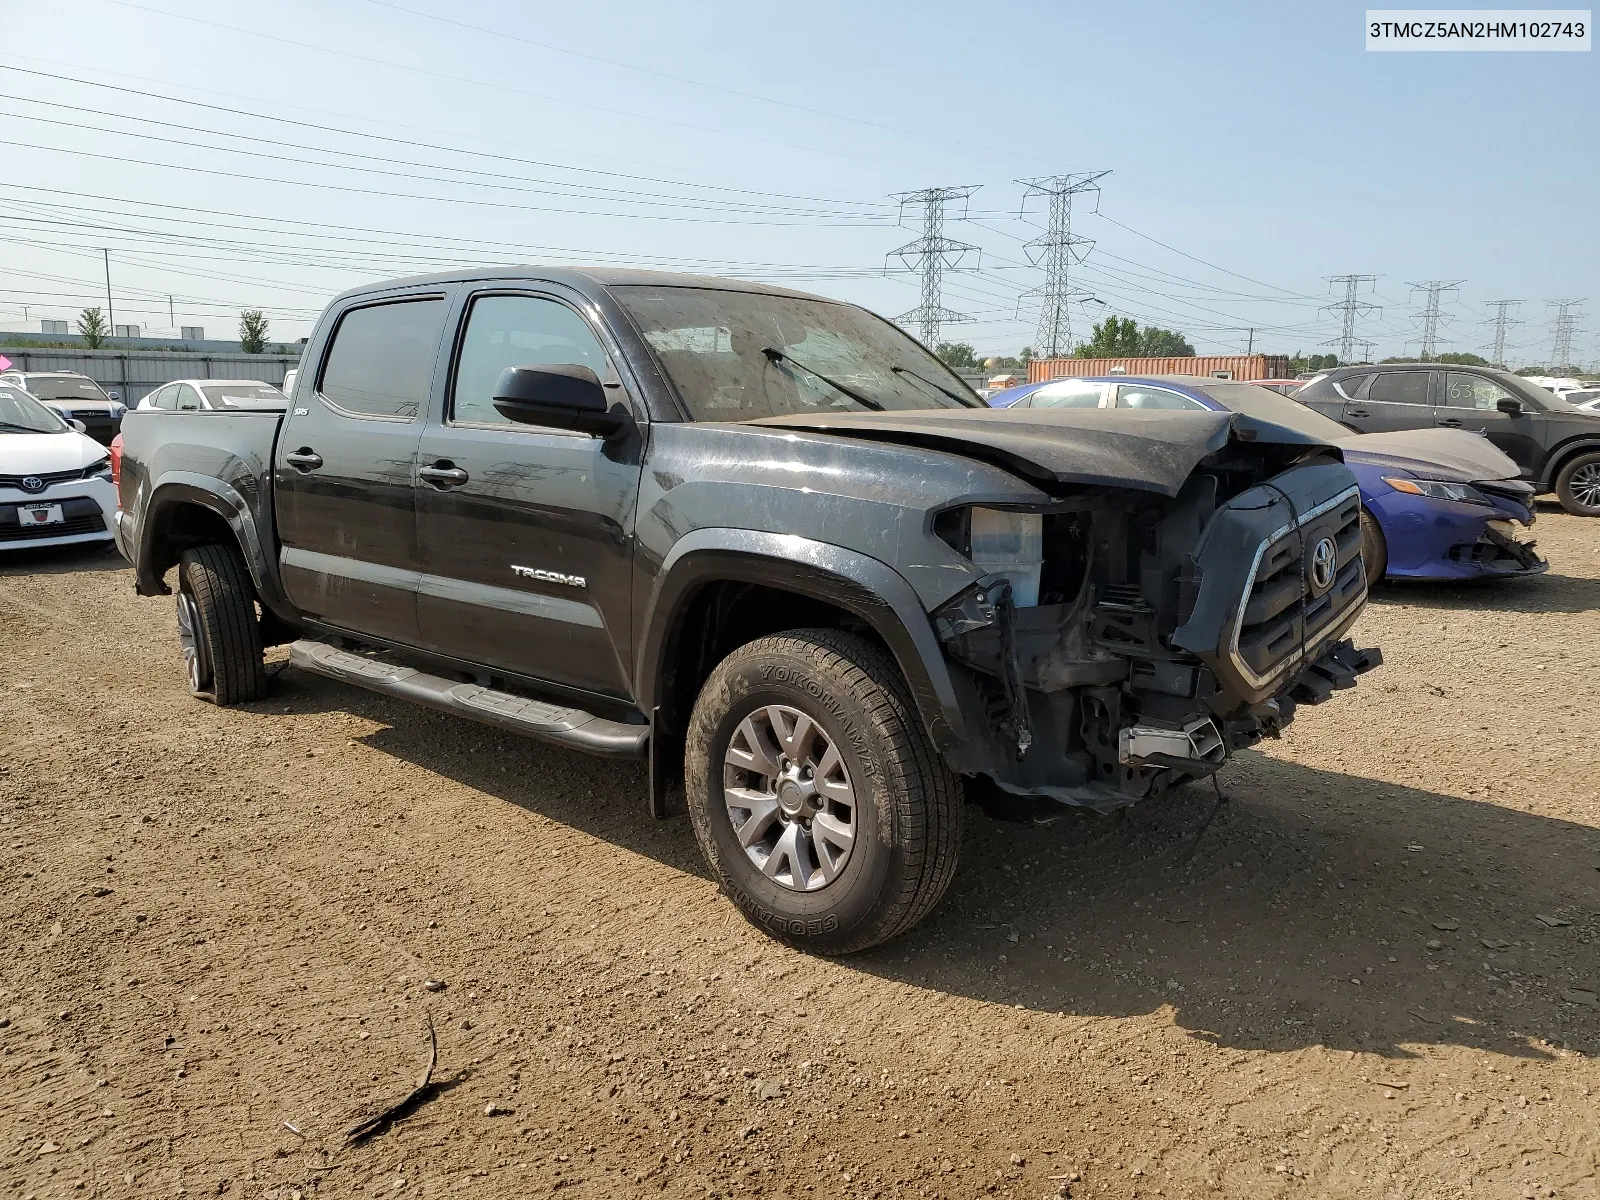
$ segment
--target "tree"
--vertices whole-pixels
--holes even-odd
[[[1337,355],[1311,355],[1307,361],[1306,370],[1315,371],[1332,369],[1340,365]]]
[[[968,343],[941,343],[937,346],[936,355],[950,368],[957,371],[978,369],[979,363],[974,348]]]
[[[264,351],[268,333],[268,322],[261,310],[245,310],[241,315],[239,330],[242,348],[245,353],[258,354]]]
[[[1150,357],[1191,357],[1195,355],[1195,348],[1179,333],[1165,329],[1147,326],[1139,334],[1139,355]]]
[[[1019,358],[1019,363],[1023,368],[1027,367],[1030,362],[1038,356],[1034,347],[1030,346],[1025,346],[1020,353]]]
[[[1485,366],[1490,365],[1487,359],[1469,352],[1448,352],[1434,356],[1433,361],[1444,364],[1458,365]]]
[[[1076,348],[1072,357],[1083,358],[1104,358],[1137,356],[1140,352],[1140,338],[1137,323],[1134,319],[1111,316],[1093,326],[1091,339]]]
[[[106,324],[102,311],[98,306],[82,310],[77,320],[77,328],[84,341],[84,345],[90,349],[99,349],[104,345],[110,332]]]

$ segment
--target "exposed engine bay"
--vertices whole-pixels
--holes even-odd
[[[1361,559],[1360,498],[1335,456],[1235,441],[1199,465],[1175,498],[1114,488],[1086,488],[1042,512],[1007,514],[1016,531],[1010,546],[1023,566],[991,573],[935,614],[936,630],[989,720],[988,761],[953,765],[989,776],[1005,790],[1108,810],[1216,770],[1230,752],[1278,733],[1301,703],[1318,703],[1382,661],[1376,650],[1359,651],[1341,636],[1361,609],[1367,591]],[[978,563],[997,521],[979,508],[939,513],[934,530]]]

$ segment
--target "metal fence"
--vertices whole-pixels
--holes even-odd
[[[299,354],[188,353],[9,348],[0,343],[0,356],[10,359],[16,369],[24,371],[69,371],[88,376],[108,391],[117,390],[123,402],[131,406],[148,393],[173,380],[195,378],[252,379],[280,387],[287,371],[297,366]]]

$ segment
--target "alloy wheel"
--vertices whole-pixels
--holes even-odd
[[[198,692],[204,691],[206,667],[201,637],[198,607],[188,591],[180,588],[176,600],[179,640],[191,691]]]
[[[1572,497],[1577,504],[1585,508],[1600,509],[1600,462],[1583,465],[1572,474],[1569,485]]]
[[[737,725],[725,753],[724,800],[734,835],[752,863],[768,878],[791,891],[818,891],[837,880],[848,865],[857,834],[857,803],[848,768],[833,741],[811,717],[792,706],[773,704],[754,710]]]

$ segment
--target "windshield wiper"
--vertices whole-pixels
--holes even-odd
[[[820,380],[844,395],[873,411],[884,411],[884,405],[866,397],[777,349],[768,347],[761,351],[772,362],[786,362]]]
[[[55,432],[52,430],[43,430],[17,423],[9,422],[0,422],[0,430],[4,430],[25,433],[38,433]]]
[[[894,373],[909,376],[937,390],[966,407],[974,407],[971,397],[965,397],[914,371],[899,365],[894,365],[891,369]]]

